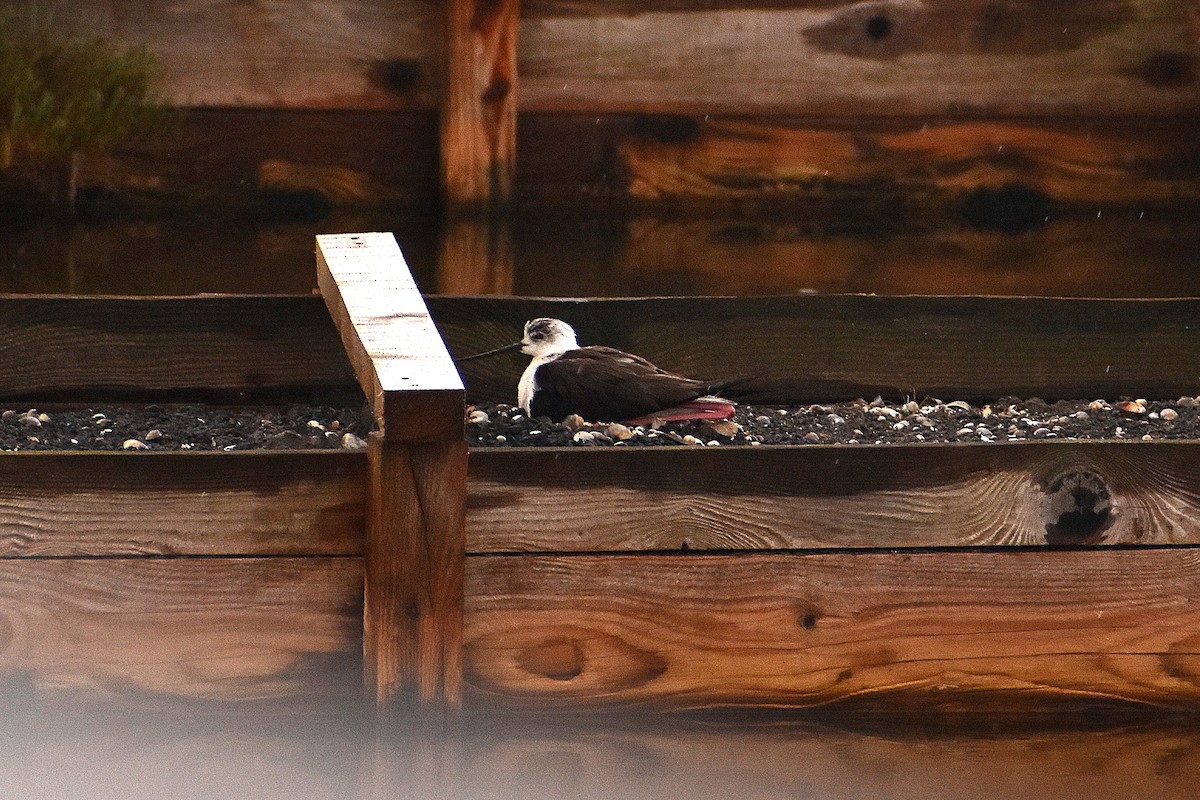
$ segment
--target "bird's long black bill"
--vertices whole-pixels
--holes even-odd
[[[455,359],[455,363],[460,363],[519,349],[523,346],[523,342],[516,342],[495,349]]]

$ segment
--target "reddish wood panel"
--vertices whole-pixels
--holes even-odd
[[[253,452],[231,453],[114,453],[40,452],[5,453],[0,460],[0,557],[96,557],[142,555],[360,555],[364,552],[366,460],[361,452]]]
[[[742,448],[551,448],[477,449],[471,453],[467,527],[467,552],[558,552],[1071,545],[1200,545],[1200,445],[1193,442],[1096,442],[1092,443],[1040,442],[1015,445],[923,445]]]
[[[0,373],[6,376],[1,395],[10,400],[23,399],[96,402],[132,399],[211,399],[229,401],[282,396],[306,397],[315,392],[343,392],[353,387],[353,373],[320,301],[310,297],[93,298],[0,296],[0,337],[8,344],[0,354]]]
[[[556,316],[575,326],[582,344],[604,344],[646,356],[664,369],[710,379],[753,374],[762,383],[764,402],[815,402],[876,395],[991,400],[1008,395],[1050,399],[1131,396],[1169,398],[1200,393],[1193,366],[1200,358],[1195,329],[1200,326],[1200,303],[1194,300],[1072,300],[1033,298],[812,296],[800,297],[577,300],[522,298],[429,298],[429,305],[450,350],[459,357],[513,342],[525,321],[536,316]],[[513,403],[516,383],[528,357],[516,354],[464,363],[461,368],[470,398]]]
[[[135,559],[21,559],[0,561],[0,624],[4,630],[1,672],[18,686],[25,685],[41,698],[112,699],[128,702],[170,699],[245,701],[303,696],[351,698],[356,696],[363,561],[359,558]]]
[[[467,454],[465,441],[410,443],[389,441],[378,435],[371,436],[369,454],[370,473],[364,637],[366,687],[382,709],[408,702],[429,709],[457,707],[461,703],[464,523]]]
[[[514,171],[517,99],[518,95],[516,62],[519,0],[446,0],[444,7],[445,44],[440,146],[443,190],[448,204],[457,209],[507,203],[511,195]]]
[[[953,710],[1006,707],[1013,711],[1100,704],[1200,708],[1200,657],[1197,653],[1198,612],[1192,599],[1200,588],[1200,549],[1145,550],[779,554],[724,556],[505,556],[468,558],[466,581],[465,664],[469,706],[569,711],[587,707],[699,709],[730,705],[742,707],[813,707],[843,704],[846,708]]]

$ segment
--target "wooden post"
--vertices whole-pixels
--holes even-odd
[[[445,0],[445,46],[444,89],[441,112],[441,168],[443,189],[447,206],[452,209],[477,209],[505,205],[511,197],[515,160],[516,118],[516,46],[520,0]]]
[[[467,449],[463,433],[464,387],[392,235],[383,232],[317,236],[318,283],[356,374],[374,410],[381,429],[370,438],[364,633],[364,678],[381,709],[401,703],[427,708],[459,706],[461,699],[461,653]]]
[[[506,218],[494,216],[488,219],[454,218],[446,220],[439,244],[439,261],[437,275],[437,290],[440,295],[512,295],[514,288],[514,257],[511,227]]]

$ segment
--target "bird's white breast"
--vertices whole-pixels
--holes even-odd
[[[531,414],[531,405],[534,394],[538,389],[535,376],[539,367],[558,358],[562,353],[553,353],[553,354],[534,358],[525,369],[518,383],[518,404],[527,414]]]

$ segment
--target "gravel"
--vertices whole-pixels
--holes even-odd
[[[282,409],[209,407],[197,405],[152,405],[136,407],[105,406],[85,409],[51,410],[6,408],[0,415],[0,450],[122,450],[133,451],[287,449],[358,449],[366,445],[363,440],[375,424],[369,410],[297,405]]]
[[[467,410],[467,440],[475,447],[684,445],[705,446],[784,444],[880,444],[938,442],[1004,442],[1030,440],[1151,440],[1200,438],[1200,398],[1182,397],[1174,401],[1151,401],[1133,398],[1048,402],[1037,398],[1023,399],[1007,397],[985,405],[974,405],[961,400],[946,402],[934,399],[891,404],[880,399],[792,407],[740,406],[731,420],[720,422],[672,422],[657,427],[591,424],[569,417],[562,425],[545,418],[529,419],[521,409],[502,404],[479,404]]]

